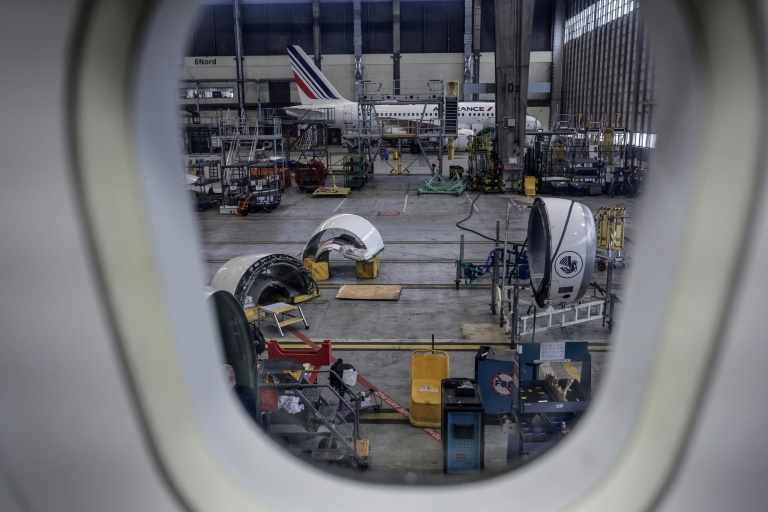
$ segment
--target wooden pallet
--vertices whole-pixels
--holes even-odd
[[[335,197],[346,196],[351,193],[351,189],[344,187],[321,187],[316,189],[313,193],[313,197]]]

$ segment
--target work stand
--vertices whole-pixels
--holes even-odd
[[[282,328],[286,326],[302,322],[304,323],[305,329],[309,328],[301,307],[297,305],[293,305],[281,302],[277,302],[266,306],[258,306],[259,313],[257,322],[260,328],[260,322],[269,317],[273,318],[279,331],[281,336],[284,336]]]

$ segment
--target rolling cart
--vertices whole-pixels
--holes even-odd
[[[359,412],[370,408],[377,413],[382,409],[382,399],[376,394],[374,389],[364,390],[358,393],[354,393],[354,385],[356,381],[350,385],[350,382],[343,383],[344,370],[354,370],[353,366],[346,363],[340,357],[331,367],[330,380],[330,384],[333,389],[337,390],[342,397],[349,396],[348,400],[351,404],[356,405]]]
[[[314,160],[304,164],[296,164],[296,181],[297,185],[302,192],[311,192],[325,185],[325,167],[321,162]]]
[[[261,170],[251,170],[249,187],[251,194],[248,200],[248,212],[264,212],[269,213],[280,204],[281,198],[280,177],[277,168],[261,168]],[[268,170],[267,174],[262,174],[264,169]]]

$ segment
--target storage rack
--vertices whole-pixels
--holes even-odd
[[[472,138],[468,148],[469,152],[468,167],[468,185],[470,189],[485,192],[505,192],[505,181],[502,179],[500,166],[498,160],[494,158],[493,148],[490,136],[486,135],[481,135]]]
[[[348,155],[345,155],[343,160],[344,182],[344,187],[359,190],[365,185],[366,179],[366,173],[367,161],[364,155],[356,154],[352,154]]]
[[[245,211],[240,210],[240,214],[246,214],[252,212],[264,212],[269,213],[279,205],[281,201],[280,177],[276,164],[262,168],[258,162],[242,162],[233,164],[222,166],[222,191],[223,201],[226,206],[240,205],[244,202],[246,206]]]
[[[518,431],[509,435],[507,456],[510,460],[540,452],[554,444],[563,436],[567,434],[591,403],[591,360],[586,342],[561,343],[528,343],[518,344],[520,380],[517,390],[517,406],[513,413]],[[581,374],[579,379],[557,379],[553,377],[541,379],[538,374],[540,365],[545,362],[581,362]],[[562,350],[555,359],[547,356],[549,347],[561,345]],[[563,389],[566,393],[563,400],[559,399]],[[560,390],[552,389],[556,385]]]
[[[631,156],[630,133],[614,119],[604,116],[605,120],[576,123],[567,118],[556,122],[554,131],[542,132],[527,138],[528,144],[525,160],[525,175],[534,176],[539,180],[541,192],[562,195],[598,195],[608,192],[608,185],[614,178],[616,170],[631,169]]]

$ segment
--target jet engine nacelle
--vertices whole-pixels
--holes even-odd
[[[542,308],[554,303],[574,303],[582,297],[590,284],[595,262],[596,233],[593,215],[590,209],[584,204],[569,200],[554,198],[536,198],[529,216],[528,229],[528,253],[531,283],[537,305]]]

